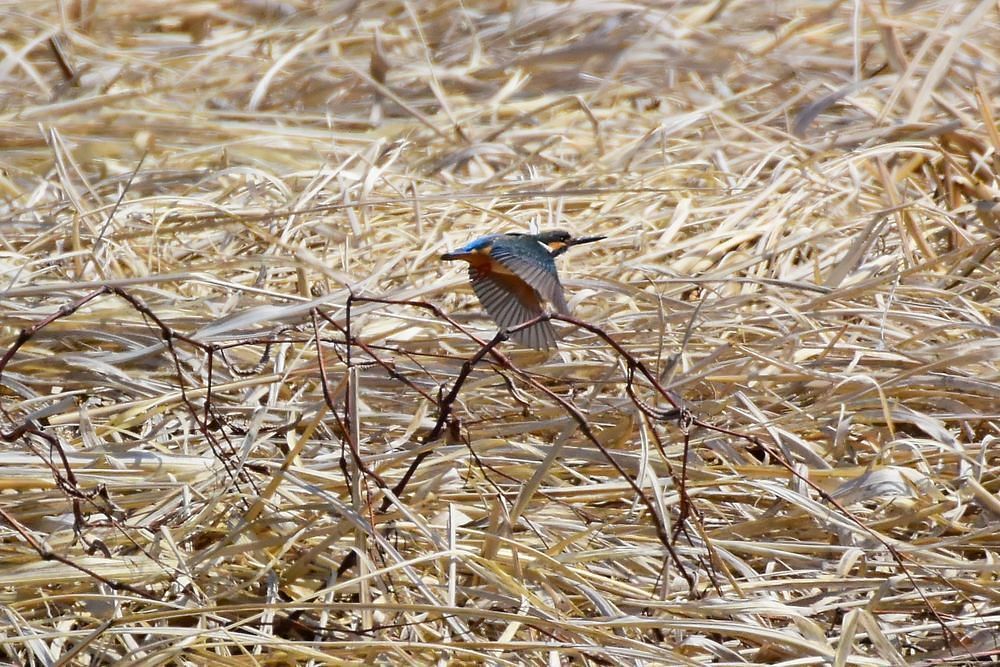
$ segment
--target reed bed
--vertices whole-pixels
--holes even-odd
[[[1000,180],[1000,15],[995,1],[877,2],[398,2],[68,0],[0,5],[0,192],[0,431],[0,654],[13,664],[642,664],[929,665],[996,661],[1000,651],[1000,328]],[[549,355],[497,341],[461,270],[437,256],[483,233],[551,228],[609,237],[558,260],[574,316],[588,327],[560,321],[561,349]]]

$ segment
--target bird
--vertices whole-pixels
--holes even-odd
[[[442,261],[463,260],[468,262],[469,278],[474,291],[486,311],[504,332],[544,314],[543,301],[548,302],[560,313],[569,315],[569,310],[558,275],[554,259],[574,246],[604,240],[606,236],[592,236],[575,238],[565,230],[552,230],[536,234],[516,233],[495,234],[481,237],[454,251],[440,255]],[[550,321],[544,320],[510,334],[515,341],[525,346],[540,350],[556,348],[556,333]]]

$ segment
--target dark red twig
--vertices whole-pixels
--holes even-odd
[[[341,420],[326,380],[326,370],[321,347],[318,356],[325,400],[338,420],[357,469],[385,492],[378,511],[385,513],[402,494],[418,468],[431,452],[430,446],[448,431],[457,430],[459,423],[453,415],[454,404],[474,368],[488,358],[498,369],[512,373],[561,408],[576,422],[581,433],[598,449],[632,489],[654,519],[655,530],[668,555],[695,595],[694,580],[675,550],[661,511],[597,438],[584,414],[570,401],[552,391],[532,375],[517,366],[497,347],[511,332],[500,332],[487,343],[464,328],[435,305],[428,302],[351,296],[347,300],[348,320],[344,328],[323,313],[313,313],[312,320],[318,348],[321,344],[317,316],[329,322],[344,335],[348,369],[355,363],[351,349],[358,347],[378,367],[439,407],[435,424],[422,438],[424,449],[415,455],[401,478],[390,491],[387,483],[365,464],[345,422]],[[381,346],[371,346],[358,339],[351,331],[349,313],[354,302],[409,306],[427,310],[480,345],[475,354],[464,362],[449,390],[435,398],[377,354]],[[543,315],[512,329],[512,333],[543,320],[557,319],[598,336],[626,363],[626,391],[636,408],[654,424],[679,420],[684,437],[684,457],[679,485],[681,489],[680,523],[684,523],[693,508],[685,490],[691,430],[701,428],[741,440],[762,451],[880,543],[892,557],[950,639],[956,637],[927,598],[910,571],[902,553],[784,459],[781,453],[754,435],[707,422],[695,416],[678,396],[663,386],[653,372],[602,328],[566,315]],[[57,320],[68,316],[102,295],[112,294],[121,298],[157,328],[173,362],[182,402],[201,433],[222,461],[228,461],[217,448],[219,444],[212,432],[213,423],[212,392],[215,352],[251,342],[217,345],[204,343],[172,329],[138,298],[121,288],[106,286],[87,294],[21,331],[0,359],[0,379],[12,359],[34,335]],[[0,413],[15,425],[8,431],[0,431],[0,439],[9,443],[32,435],[45,440],[60,457],[64,472],[53,470],[59,486],[73,501],[77,533],[84,526],[80,503],[90,497],[79,490],[73,470],[57,438],[40,425],[26,419],[18,425],[1,402]],[[190,398],[176,344],[179,340],[207,355],[207,381],[205,405],[199,411]],[[149,597],[145,591],[109,580],[52,552],[7,512],[0,509],[0,515],[43,559],[60,561],[113,588]],[[640,399],[634,390],[637,373],[671,407],[663,410]],[[356,563],[357,554],[351,551],[337,570],[340,575]],[[250,339],[255,343],[273,344],[275,337]],[[235,481],[237,472],[228,469],[230,473]]]

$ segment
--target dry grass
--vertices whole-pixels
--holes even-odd
[[[1,7],[0,350],[14,350],[2,370],[2,656],[15,664],[277,664],[292,663],[621,664],[760,663],[861,665],[963,663],[1000,654],[1000,427],[1000,283],[994,251],[1000,243],[1000,18],[995,0],[916,2],[501,3],[339,2],[30,0]],[[447,320],[417,306],[358,303],[351,310],[351,333],[370,350],[343,345],[347,294],[434,303],[485,340],[493,334],[458,267],[438,263],[438,254],[479,234],[534,226],[611,237],[559,260],[575,314],[609,333],[683,399],[694,417],[736,435],[649,417],[639,407],[667,404],[647,381],[637,380],[638,404],[626,395],[626,361],[594,333],[570,330],[552,358],[504,343],[509,369],[488,354],[459,389],[447,437],[429,441],[444,396],[480,345]],[[396,504],[345,452],[353,437],[365,469],[392,485],[422,451],[424,458]],[[149,308],[146,314],[117,294],[101,294],[74,312],[59,311],[101,286],[120,286]],[[609,462],[555,396],[574,404],[618,465]],[[649,507],[662,516],[678,560],[669,559]],[[18,331],[53,319],[14,351]],[[331,401],[324,401],[317,349],[321,347]],[[336,576],[352,549],[361,563]],[[175,335],[167,346],[150,313]]]

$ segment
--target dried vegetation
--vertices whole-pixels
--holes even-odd
[[[962,664],[1000,654],[1000,492],[997,246],[1000,242],[1000,18],[995,1],[879,2],[399,2],[31,0],[0,7],[0,243],[0,350],[2,361],[0,653],[14,664],[256,664],[352,662],[490,664]],[[478,234],[538,227],[611,237],[559,260],[574,312],[622,345],[567,323],[560,352],[550,357],[502,343],[458,383],[463,366],[493,334],[459,270],[436,256]],[[690,411],[671,416],[669,402],[634,363],[638,361]]]

